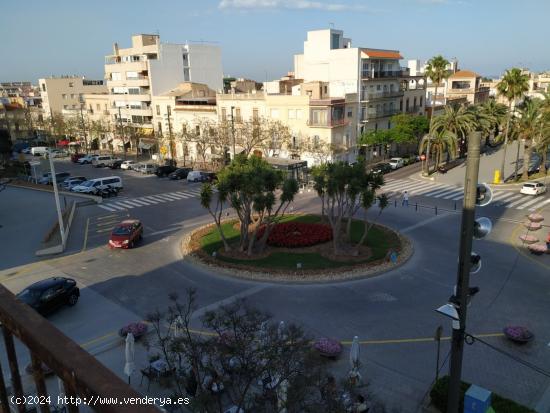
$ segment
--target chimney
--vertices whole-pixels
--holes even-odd
[[[119,48],[118,43],[115,42],[113,45],[113,53],[114,55],[118,55],[119,53]]]

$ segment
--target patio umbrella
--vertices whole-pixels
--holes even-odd
[[[284,321],[280,321],[278,328],[278,335],[279,339],[283,339],[282,340],[286,339],[285,329],[285,325]]]
[[[125,361],[124,372],[128,377],[128,382],[130,385],[130,378],[135,369],[135,352],[134,345],[135,341],[132,333],[128,333],[126,338],[125,353]]]
[[[349,375],[351,379],[360,379],[359,366],[359,361],[360,349],[358,335],[353,338],[352,344],[350,350],[350,367],[351,369]]]
[[[178,338],[182,336],[183,334],[183,329],[182,331],[183,325],[183,321],[182,317],[178,315],[175,319],[174,321],[174,325],[173,334],[175,338]]]
[[[288,380],[284,379],[279,385],[279,386],[276,393],[277,393],[278,405],[278,412],[281,413],[287,413],[286,404],[287,400],[288,388]]]

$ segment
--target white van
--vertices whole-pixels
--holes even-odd
[[[116,188],[122,191],[123,187],[122,180],[119,176],[112,176],[106,177],[93,179],[86,181],[72,188],[71,191],[76,192],[90,194],[97,194],[99,190],[106,189],[107,187]]]
[[[390,165],[392,169],[398,169],[404,166],[404,162],[403,158],[391,158],[389,162]]]
[[[42,156],[48,153],[48,147],[42,146],[39,147],[35,147],[31,148],[31,154],[34,156]]]
[[[92,166],[97,167],[95,168],[104,167],[109,165],[113,162],[114,158],[110,155],[100,155],[98,156],[92,160]]]

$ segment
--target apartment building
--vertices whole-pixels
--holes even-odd
[[[456,102],[457,99],[466,99],[467,104],[475,104],[482,103],[489,99],[489,88],[482,85],[482,80],[481,76],[474,72],[467,70],[460,70],[450,75],[448,79],[447,79],[445,91],[445,96],[447,103],[452,102]]]
[[[153,131],[153,120],[152,97],[164,94],[183,82],[195,82],[202,83],[215,90],[221,90],[223,86],[223,75],[221,61],[221,50],[217,46],[205,44],[177,44],[161,43],[159,35],[146,34],[132,35],[132,45],[128,48],[120,48],[116,42],[113,47],[113,53],[105,57],[105,73],[109,96],[109,110],[113,121],[130,125]]]
[[[197,158],[196,149],[182,138],[184,129],[195,128],[201,124],[207,122],[216,123],[218,118],[216,110],[216,91],[212,90],[205,84],[189,82],[184,82],[168,92],[152,97],[153,119],[153,126],[161,147],[161,155],[175,159],[189,158],[191,160]]]
[[[42,99],[42,105],[45,116],[48,117],[55,113],[62,114],[65,110],[65,114],[69,114],[73,111],[79,111],[83,102],[83,94],[106,94],[107,88],[103,80],[90,80],[83,77],[69,76],[62,76],[60,77],[54,77],[39,79],[39,88]]]
[[[426,85],[400,67],[401,54],[398,50],[352,47],[351,39],[345,37],[342,30],[328,29],[307,32],[307,39],[304,43],[304,52],[294,56],[294,76],[307,82],[318,80],[327,82],[332,97],[343,97],[347,94],[357,94],[358,100],[356,109],[357,115],[357,134],[373,130],[391,128],[391,117],[396,114],[406,112],[421,112],[420,108],[425,104],[421,89]]]

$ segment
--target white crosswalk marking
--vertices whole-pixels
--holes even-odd
[[[525,196],[522,196],[522,198],[508,205],[510,207],[514,207],[520,204],[522,204],[527,201],[526,200]]]
[[[143,198],[147,199],[146,200],[150,199],[156,203],[163,202],[167,202],[167,200],[165,199],[154,196],[148,196]]]
[[[515,196],[511,197],[503,202],[504,205],[508,205],[506,206],[509,207],[516,203],[518,200],[518,199],[520,200],[519,203],[523,202],[523,195],[518,195],[516,194]]]
[[[114,200],[106,204],[98,205],[103,209],[112,212],[120,210],[125,210],[131,208],[135,208],[154,205],[161,203],[200,197],[200,188],[193,188],[183,191],[159,194],[143,196],[138,198],[119,197],[115,202]],[[218,191],[214,188],[213,193]],[[400,182],[401,186],[404,183]]]
[[[550,198],[549,198],[545,200],[538,205],[530,208],[529,210],[531,211],[535,211],[537,209],[541,208],[546,204],[550,203]]]
[[[178,199],[184,199],[184,197],[183,196],[176,193],[169,193],[171,194],[167,194],[171,197]]]
[[[120,201],[118,202],[117,202],[113,205],[117,205],[122,206],[126,208],[130,208],[130,209],[134,208],[134,205],[128,204],[126,202],[122,202]]]
[[[157,203],[150,200],[147,200],[143,198],[139,198],[134,200],[134,201],[138,201],[140,203],[144,205],[150,205],[155,204]]]
[[[455,197],[458,193],[456,188],[451,188],[453,189],[448,189],[442,192],[440,192],[436,195],[432,196],[435,198],[439,198],[450,194],[453,194]]]
[[[157,197],[165,199],[169,201],[172,201],[177,199],[177,198],[172,196],[169,194],[158,194]]]
[[[452,194],[442,197],[442,199],[453,199],[458,196],[458,197],[462,198],[463,194],[463,189],[456,189]]]
[[[501,191],[503,192],[497,192],[493,197],[493,201],[499,200],[497,201],[499,201],[510,197],[514,195],[517,195],[517,193],[509,191],[507,192]]]
[[[186,199],[192,196],[183,192],[176,192],[175,194],[181,195],[182,197]]]
[[[132,200],[128,200],[124,201],[124,202],[138,207],[143,206],[148,204],[142,202],[137,199],[130,199]]]
[[[115,208],[115,210],[126,210],[127,208],[115,205],[116,204],[110,203],[108,206],[112,208]],[[104,205],[102,206],[106,206],[108,205]]]
[[[424,195],[426,196],[432,196],[449,191],[449,187],[447,187],[443,189],[440,188],[430,192],[428,192]]]
[[[100,205],[96,205],[99,207],[108,211],[113,212],[117,211],[118,210],[109,206],[103,205],[98,204]]]
[[[536,197],[533,197],[535,198],[523,204],[518,206],[517,209],[520,210],[526,208],[526,207],[531,205],[540,201],[541,200]]]

